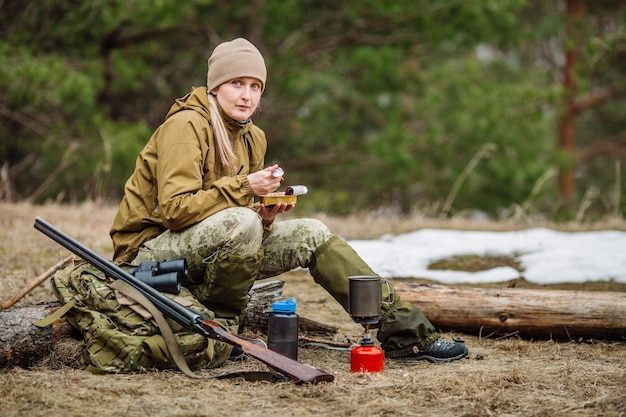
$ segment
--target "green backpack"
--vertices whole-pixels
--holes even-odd
[[[87,365],[88,370],[95,373],[119,373],[136,372],[148,369],[172,369],[178,367],[186,373],[184,364],[176,362],[153,316],[140,304],[111,287],[110,280],[101,272],[85,261],[75,261],[64,269],[57,272],[51,280],[52,289],[63,306],[50,320],[65,315],[72,326],[82,332],[83,360]],[[165,318],[173,333],[177,344],[189,368],[194,369],[219,366],[227,360],[232,346],[189,331],[171,319]],[[205,317],[214,319],[213,313],[201,304],[185,287],[178,295],[165,294],[184,306]]]

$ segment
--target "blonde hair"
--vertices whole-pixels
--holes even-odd
[[[209,93],[208,95],[209,109],[212,123],[217,155],[223,167],[228,168],[232,170],[236,170],[237,159],[232,148],[232,143],[230,139],[220,112],[216,97]]]

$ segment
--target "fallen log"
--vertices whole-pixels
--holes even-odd
[[[81,336],[69,323],[64,316],[42,329],[32,324],[44,318],[61,308],[60,302],[52,301],[47,303],[24,307],[7,309],[0,312],[0,368],[10,368],[18,366],[28,368],[42,361],[54,350],[54,346],[61,341],[71,341],[78,345]],[[267,331],[268,314],[271,309],[271,304],[282,297],[284,282],[279,279],[255,284],[249,292],[249,302],[246,308],[243,330],[263,334]],[[336,333],[337,328],[310,320],[304,319],[301,328],[303,332],[328,335]]]
[[[418,306],[435,327],[444,331],[454,331],[476,335],[518,335],[523,338],[565,340],[587,339],[626,340],[626,293],[558,290],[541,290],[514,288],[491,289],[450,287],[405,281],[394,281],[394,286],[401,298],[405,301]]]
[[[272,303],[282,297],[284,281],[280,280],[269,280],[271,281],[262,282],[255,284],[250,291],[248,304],[245,310],[245,316],[243,322],[243,326],[242,330],[250,330],[254,332],[266,331],[268,323],[268,313],[271,309]]]
[[[65,318],[55,321],[52,325],[45,328],[38,328],[32,324],[44,318],[60,308],[60,303],[56,302],[51,303],[4,310],[0,312],[0,368],[8,368],[18,366],[27,368],[35,364],[52,352],[54,345],[59,341],[66,338],[73,338],[78,336],[73,328]]]

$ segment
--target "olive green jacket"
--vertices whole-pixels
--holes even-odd
[[[238,160],[239,172],[223,167],[219,162],[215,147],[206,88],[193,88],[190,93],[174,102],[164,122],[154,133],[137,158],[135,169],[125,186],[125,193],[110,232],[114,248],[114,258],[116,262],[130,261],[134,259],[141,244],[157,236],[167,229],[178,231],[195,224],[221,210],[232,207],[253,207],[254,195],[246,176],[263,168],[267,143],[264,132],[249,121],[243,125],[225,117],[225,123],[233,141],[233,150]]]

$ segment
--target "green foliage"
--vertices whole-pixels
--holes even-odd
[[[424,166],[431,165],[430,181],[424,184],[429,194],[442,198],[442,192],[446,193],[466,165],[485,143],[495,144],[495,150],[476,166],[457,196],[455,205],[461,208],[472,207],[494,212],[513,203],[520,203],[526,199],[534,183],[551,165],[551,154],[554,147],[554,118],[548,110],[552,106],[549,85],[542,74],[530,74],[523,68],[503,62],[484,63],[471,59],[451,61],[426,75],[421,95],[419,112],[423,115],[424,131],[420,138],[426,145]],[[542,90],[536,88],[537,83],[546,87]]]

